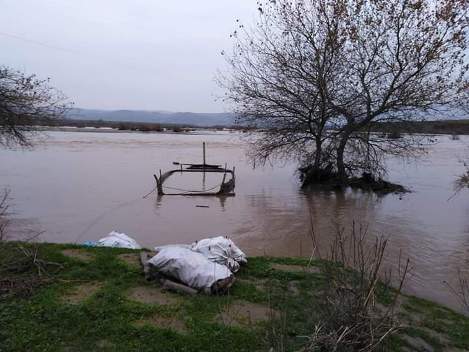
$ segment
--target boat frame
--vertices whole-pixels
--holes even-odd
[[[218,165],[206,164],[205,141],[203,144],[203,164],[184,164],[177,162],[173,162],[174,165],[179,165],[179,168],[170,170],[164,173],[159,170],[159,176],[154,175],[157,191],[159,196],[166,195],[202,196],[234,196],[235,182],[235,166],[231,169],[227,168],[226,163],[224,167]],[[164,193],[164,183],[169,177],[176,173],[204,173],[223,173],[223,178],[218,190],[214,192],[190,190],[181,190],[183,193]],[[227,180],[227,175],[232,176]]]

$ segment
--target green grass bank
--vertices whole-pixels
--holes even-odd
[[[281,346],[286,351],[300,351],[317,322],[317,309],[324,301],[320,294],[324,279],[321,273],[323,263],[319,261],[309,263],[307,259],[257,257],[249,258],[249,263],[236,275],[237,280],[227,296],[191,296],[161,291],[156,284],[145,281],[138,259],[138,251],[106,248],[93,248],[56,244],[40,244],[39,249],[42,259],[60,264],[60,268],[50,271],[45,282],[28,293],[18,296],[4,294],[0,296],[0,351],[224,351],[268,351],[272,345]],[[380,350],[386,351],[469,351],[469,318],[437,304],[414,297],[403,296],[399,316],[403,326]],[[380,303],[385,307],[387,298],[381,296]],[[14,274],[27,277],[27,271]]]

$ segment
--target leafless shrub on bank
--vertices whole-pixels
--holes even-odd
[[[21,296],[31,294],[35,288],[50,280],[50,273],[52,268],[60,268],[59,264],[47,261],[42,258],[40,254],[40,248],[37,242],[40,233],[34,235],[20,242],[8,241],[8,221],[7,214],[10,190],[4,190],[3,194],[0,198],[0,299],[13,296]]]
[[[456,285],[452,285],[446,281],[446,284],[454,295],[456,296],[458,300],[466,314],[469,314],[469,276],[465,276],[461,270],[458,270],[458,279]]]
[[[409,269],[409,260],[403,265],[399,265],[397,289],[391,289],[391,271],[386,272],[382,265],[388,243],[387,239],[375,238],[374,243],[370,246],[366,229],[357,229],[354,224],[349,234],[344,231],[338,231],[331,245],[330,252],[325,262],[324,273],[326,286],[323,292],[323,302],[320,306],[319,321],[314,328],[304,352],[323,351],[373,351],[383,346],[388,338],[400,328],[396,310],[397,303]],[[377,303],[379,299],[387,304]]]

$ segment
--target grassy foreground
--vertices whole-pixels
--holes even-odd
[[[137,251],[105,248],[88,248],[69,245],[43,244],[39,247],[43,258],[62,264],[62,268],[52,275],[48,282],[33,290],[32,294],[21,297],[0,296],[0,351],[233,351],[268,351],[271,346],[282,346],[284,351],[300,351],[317,322],[317,308],[322,302],[319,293],[324,282],[321,272],[322,262],[314,262],[309,267],[307,259],[251,257],[249,263],[237,275],[237,280],[229,295],[220,297],[199,295],[191,296],[162,292],[156,285],[145,281],[139,264]],[[402,301],[400,316],[405,327],[383,347],[383,351],[469,351],[469,319],[446,308],[422,299],[405,296]],[[384,296],[381,304],[387,304]]]

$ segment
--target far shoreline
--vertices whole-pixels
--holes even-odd
[[[211,124],[209,120],[205,125],[195,125],[187,124],[132,121],[79,120],[64,119],[65,120],[46,121],[32,128],[38,131],[84,132],[114,133],[129,132],[156,133],[181,134],[189,134],[193,132],[207,131],[252,132],[256,130],[247,126],[235,125],[221,125]],[[416,121],[412,121],[400,123],[377,123],[371,130],[372,133],[377,133],[392,139],[407,135],[425,135],[429,136],[446,135],[453,136],[455,140],[459,135],[469,135],[469,120],[447,120]],[[262,128],[256,131],[262,132]]]

